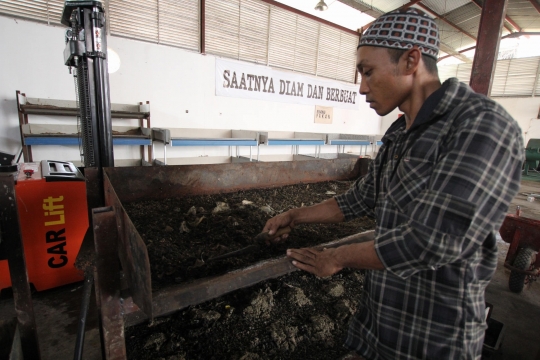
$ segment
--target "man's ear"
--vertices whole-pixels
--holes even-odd
[[[416,47],[414,47],[406,52],[404,55],[405,64],[405,68],[404,70],[405,74],[409,75],[415,72],[417,69],[419,65],[422,58],[422,54],[420,50]]]

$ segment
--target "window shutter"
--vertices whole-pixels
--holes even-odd
[[[48,11],[49,23],[52,24],[56,25],[60,25],[64,26],[61,23],[61,19],[64,7],[64,1],[62,0],[48,0]]]
[[[239,50],[238,58],[241,60],[265,64],[267,63],[268,36],[269,26],[269,5],[260,1],[248,0],[241,0],[240,4]]]
[[[531,96],[532,94],[539,63],[539,57],[531,57],[527,58],[517,58],[509,60],[508,77],[504,91],[504,96]]]
[[[64,5],[64,1],[60,0],[2,0],[0,3],[0,14],[10,15],[52,24],[59,25],[61,15]]]
[[[270,14],[270,38],[268,54],[268,65],[294,70],[296,34],[297,15],[293,13],[277,7],[272,7]]]
[[[146,0],[142,1],[134,0],[109,0],[110,26],[111,35],[119,36],[148,41],[158,43],[158,0]]]
[[[205,48],[207,53],[212,54],[221,55],[238,59],[239,49],[239,38],[240,0],[207,0],[205,6],[205,12],[206,16],[205,23],[206,28],[205,41]]]
[[[470,82],[471,75],[472,69],[472,63],[463,63],[458,65],[457,73],[456,76],[459,80],[460,81],[468,85]]]
[[[339,59],[337,64],[337,68],[336,79],[349,82],[354,82],[355,73],[356,69],[356,51],[358,44],[359,40],[359,36],[346,33],[340,30],[340,46]]]
[[[205,15],[206,38],[205,49],[207,53],[239,59],[350,82],[354,82],[357,40],[358,36],[323,24],[312,19],[259,0],[206,0]],[[200,35],[200,7],[199,0],[104,0],[109,29],[111,35],[175,46],[195,50],[199,49]],[[59,24],[64,5],[64,0],[0,0],[0,14],[11,15],[53,24]]]
[[[319,23],[311,19],[302,16],[277,7],[272,7],[271,12],[270,35],[269,58],[269,65],[306,73],[315,75],[316,71],[318,38],[319,36]]]
[[[340,47],[340,33],[337,29],[321,24],[320,30],[317,65],[317,75],[335,79],[337,76],[337,64],[339,59]]]
[[[317,59],[317,50],[319,39],[320,24],[314,20],[297,15],[297,22],[296,41],[294,65],[294,70],[314,75],[316,73]]]
[[[510,61],[508,60],[501,60],[496,62],[496,66],[494,75],[492,81],[490,96],[494,97],[499,96],[503,96],[505,87],[508,79],[508,72]]]
[[[354,78],[356,69],[356,53],[359,37],[355,35],[347,33],[321,23],[318,49],[317,68],[317,75],[349,82],[354,82]]]
[[[199,0],[159,0],[158,5],[159,27],[158,37],[159,43],[194,50],[199,50],[200,29],[199,16]]]

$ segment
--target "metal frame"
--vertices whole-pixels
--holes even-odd
[[[259,157],[259,145],[266,143],[266,138],[263,133],[255,131],[241,130],[231,130],[231,137],[216,138],[202,137],[198,138],[192,137],[171,137],[171,129],[161,128],[152,128],[152,142],[159,142],[163,144],[164,162],[154,159],[151,161],[157,165],[167,165],[167,145],[176,147],[189,146],[224,146],[229,147],[229,154],[231,154],[231,148],[236,147],[236,157],[239,158],[239,146],[250,147],[250,154],[249,161],[253,161],[252,156],[252,147],[257,146],[257,162]],[[201,131],[215,131],[211,129],[201,129]]]
[[[362,152],[367,155],[369,145],[372,146],[372,151],[374,150],[373,145],[375,137],[372,135],[341,134],[327,134],[326,143],[328,145],[336,145],[338,154],[345,152],[345,146],[360,146],[360,150],[359,155],[362,156]]]
[[[18,173],[0,173],[0,186],[3,190],[0,199],[0,229],[2,241],[0,244],[0,258],[7,259],[11,278],[15,308],[17,316],[18,328],[23,356],[24,360],[40,359],[40,352],[30,287],[28,277],[20,227],[17,203],[15,191],[15,178]]]
[[[505,219],[499,231],[501,236],[504,241],[510,244],[505,260],[505,264],[504,266],[514,271],[516,271],[530,275],[537,275],[540,271],[540,256],[537,256],[536,260],[533,265],[536,270],[530,272],[516,269],[511,266],[516,258],[519,249],[525,247],[530,247],[536,251],[540,250],[540,237],[537,236],[540,232],[540,221],[522,217],[518,215],[508,214]]]

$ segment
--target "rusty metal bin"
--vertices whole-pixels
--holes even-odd
[[[180,309],[212,299],[241,288],[297,270],[285,256],[265,261],[219,276],[197,280],[188,284],[171,286],[152,292],[149,257],[145,245],[122,205],[134,201],[179,198],[186,196],[234,192],[245,190],[278,187],[300,183],[312,183],[335,180],[353,180],[367,173],[370,159],[342,157],[334,160],[316,160],[293,162],[253,162],[224,164],[118,168],[105,168],[103,182],[106,207],[93,209],[93,226],[96,252],[95,277],[97,303],[101,321],[102,344],[107,359],[124,359],[126,355],[124,336],[124,327],[173,313]],[[329,247],[372,240],[374,235],[372,230],[320,245]]]

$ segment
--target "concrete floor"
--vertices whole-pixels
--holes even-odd
[[[510,271],[503,266],[509,246],[510,245],[498,238],[499,260],[497,270],[491,282],[486,291],[486,301],[494,305],[491,317],[503,323],[505,327],[502,345],[499,352],[494,357],[495,359],[522,360],[536,360],[540,350],[540,305],[540,283],[536,282],[525,288],[521,294],[512,293],[508,288],[508,282]],[[533,219],[540,220],[540,198],[531,203],[527,201],[527,194],[540,194],[540,182],[523,181],[520,191],[512,203],[508,213],[515,213],[516,206],[520,206],[522,211],[521,216]]]
[[[486,292],[486,301],[493,304],[492,318],[504,324],[505,328],[501,348],[489,359],[528,360],[536,360],[540,350],[540,344],[538,340],[540,333],[540,283],[534,283],[520,294],[511,293],[508,289],[509,271],[503,265],[509,245],[499,238],[499,264],[495,275]],[[60,360],[73,358],[77,325],[83,288],[81,283],[32,294],[40,345],[43,360]],[[540,182],[523,181],[520,192],[511,205],[509,212],[515,213],[516,206],[520,206],[524,217],[540,220],[540,198],[533,202],[527,202],[527,195],[531,193],[540,194]],[[101,359],[101,353],[95,306],[95,296],[92,294],[86,333],[83,359],[90,360]],[[0,321],[14,317],[13,298],[5,290],[0,297]]]

